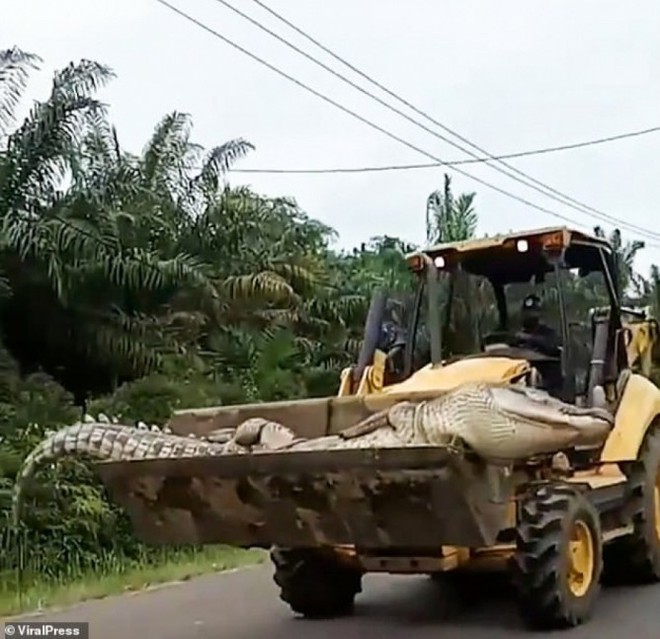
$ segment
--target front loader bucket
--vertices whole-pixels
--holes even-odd
[[[401,547],[434,548],[443,545],[482,546],[495,543],[498,532],[509,526],[511,489],[502,469],[470,461],[446,449],[433,447],[261,453],[199,458],[100,463],[98,469],[114,500],[127,510],[138,538],[150,544],[201,544],[220,543],[243,547],[349,545],[369,549]]]

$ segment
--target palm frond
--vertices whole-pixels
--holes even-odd
[[[54,88],[47,102],[36,104],[20,127],[8,137],[4,165],[4,178],[0,184],[0,210],[15,212],[19,210],[36,211],[53,201],[56,191],[67,171],[71,149],[79,145],[86,128],[86,118],[88,113],[102,108],[99,102],[88,96],[72,97],[63,96]]]
[[[27,86],[30,71],[38,69],[38,64],[43,60],[38,56],[24,51],[16,47],[0,51],[0,143],[14,122],[14,112],[20,101]]]
[[[299,299],[292,286],[281,276],[273,272],[264,271],[258,273],[227,277],[220,285],[223,292],[232,300],[248,299],[257,297],[286,302]]]
[[[187,284],[210,286],[204,272],[204,265],[196,258],[182,253],[166,260],[156,253],[137,249],[117,254],[109,252],[104,255],[99,255],[94,262],[89,262],[88,271],[99,271],[113,284],[118,287],[126,287],[134,291],[155,291],[170,287],[175,287]]]
[[[227,142],[210,150],[207,154],[199,173],[193,180],[209,192],[214,193],[218,190],[221,178],[237,160],[245,156],[250,151],[254,150],[255,146],[242,138],[238,138]]]
[[[140,375],[144,375],[159,365],[165,345],[165,335],[160,331],[158,322],[155,318],[141,317],[130,317],[118,310],[111,314],[95,314],[94,321],[85,321],[79,326],[80,338],[79,343],[83,353],[94,360],[111,365],[115,370],[132,369]],[[88,320],[92,319],[88,314]]]
[[[0,303],[4,299],[8,299],[12,294],[12,288],[10,280],[4,275],[0,271]]]
[[[64,101],[71,100],[75,101],[95,93],[108,82],[116,77],[114,73],[109,67],[94,61],[83,59],[77,64],[71,63],[56,73],[54,77],[52,95],[60,97]]]
[[[304,265],[292,263],[284,259],[270,261],[269,266],[270,270],[279,275],[290,283],[293,288],[301,292],[308,292],[315,291],[320,283],[320,273]]]
[[[198,150],[190,143],[190,134],[192,123],[189,114],[175,111],[165,116],[156,127],[142,154],[142,169],[146,185],[151,189],[164,188],[173,199],[184,194],[186,190],[181,188],[189,167],[189,160],[191,153],[195,154]]]

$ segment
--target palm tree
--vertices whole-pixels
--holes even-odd
[[[445,314],[443,325],[443,348],[446,354],[471,352],[475,347],[475,341],[478,334],[478,327],[482,322],[483,311],[473,312],[474,300],[486,296],[486,283],[474,281],[462,273],[458,272],[452,274],[448,279],[442,282]],[[441,243],[463,241],[475,237],[478,221],[478,216],[474,208],[475,192],[462,194],[458,198],[454,197],[451,187],[451,178],[445,173],[443,191],[437,190],[431,193],[427,200],[426,229],[428,243]],[[475,330],[466,330],[466,326],[473,326]]]
[[[442,191],[438,190],[431,193],[427,199],[426,233],[427,237],[427,243],[438,243],[459,241],[468,239],[474,236],[478,222],[478,217],[474,209],[473,204],[476,193],[461,194],[458,198],[454,198],[451,188],[451,178],[445,173],[444,178],[444,187]]]
[[[629,241],[624,243],[619,229],[616,229],[608,236],[600,225],[593,229],[596,236],[607,240],[612,247],[614,255],[615,266],[617,270],[618,278],[617,284],[619,294],[622,299],[627,295],[634,294],[639,295],[643,294],[644,285],[642,279],[635,270],[634,265],[635,256],[645,247],[645,242],[638,240]]]
[[[7,345],[26,370],[44,368],[80,393],[91,386],[94,390],[107,389],[113,382],[144,373],[158,361],[158,347],[168,337],[147,313],[183,285],[204,286],[208,282],[200,261],[183,253],[163,255],[158,251],[176,223],[164,197],[154,198],[141,166],[120,152],[114,130],[107,124],[105,108],[92,94],[114,76],[110,68],[88,60],[56,72],[48,100],[36,104],[18,128],[9,128],[30,69],[35,68],[37,57],[14,49],[0,54],[2,89],[0,100],[2,149],[0,153],[0,219],[3,231],[0,243],[0,271],[13,295],[4,305],[1,325]],[[221,157],[215,152],[205,162],[199,184],[208,189],[213,180],[213,169],[222,167]],[[158,164],[152,152],[150,168]],[[146,177],[156,179],[154,169]]]

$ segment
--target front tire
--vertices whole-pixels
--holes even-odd
[[[330,554],[314,549],[274,549],[271,553],[271,560],[275,567],[274,580],[280,589],[280,597],[294,612],[309,618],[326,618],[350,615],[353,611],[354,601],[357,594],[361,592],[361,572],[349,566],[344,565]]]
[[[514,582],[517,588],[520,615],[528,627],[545,630],[576,626],[586,621],[591,615],[600,591],[600,578],[603,564],[601,527],[598,512],[580,492],[565,484],[547,484],[531,494],[522,505],[520,519],[517,529],[516,550],[513,561]]]

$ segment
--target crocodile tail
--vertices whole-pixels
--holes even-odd
[[[65,427],[47,436],[29,454],[24,461],[17,475],[13,493],[12,518],[16,526],[21,519],[24,489],[27,482],[43,464],[55,462],[64,457],[85,455],[100,460],[119,460],[130,451],[134,451],[145,436],[153,436],[168,437],[160,433],[156,433],[122,425],[97,422],[85,422]]]

